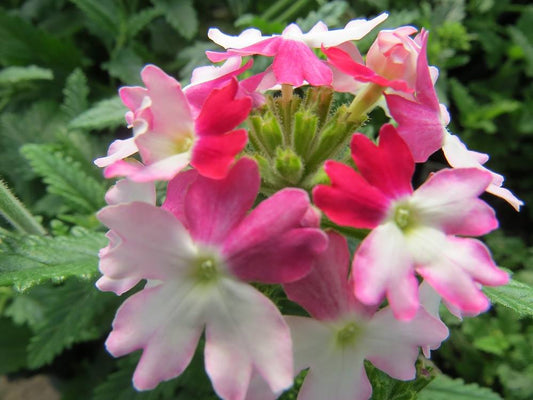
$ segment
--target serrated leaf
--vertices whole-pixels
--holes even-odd
[[[0,72],[0,85],[10,85],[15,84],[20,82],[24,82],[34,80],[53,80],[53,74],[52,70],[46,68],[42,68],[34,65],[24,66],[26,67],[14,66],[3,68]]]
[[[164,14],[163,10],[153,7],[155,8],[147,8],[140,11],[139,13],[129,16],[128,21],[128,33],[131,38],[135,37],[138,33],[144,29],[152,20]]]
[[[49,145],[42,145],[30,144],[22,147],[21,151],[24,156],[29,160],[32,167],[37,174],[42,177],[47,186],[48,191],[63,198],[68,206],[76,213],[81,213],[92,214],[104,205],[105,188],[101,183],[86,174],[78,162],[67,156],[64,156],[61,152],[55,151],[53,147]]]
[[[55,237],[27,236],[22,236],[0,232],[0,286],[13,286],[20,291],[26,290],[33,286],[50,280],[59,282],[71,276],[76,276],[88,279],[98,273],[98,251],[108,243],[103,233],[82,231],[75,235]]]
[[[453,379],[441,374],[435,378],[419,395],[418,400],[492,400],[502,400],[502,398],[496,393],[487,388],[481,387],[474,383],[465,384],[462,379]]]
[[[70,122],[69,127],[73,129],[84,129],[91,130],[112,129],[124,124],[124,116],[126,109],[118,96],[112,98],[103,100],[97,103]]]
[[[511,309],[520,315],[520,317],[533,317],[533,287],[521,282],[511,279],[507,285],[496,287],[483,287],[483,290],[493,303],[501,305]]]
[[[69,0],[73,3],[81,10],[94,25],[98,27],[98,35],[104,40],[118,36],[120,31],[120,23],[124,13],[118,2],[114,0]]]
[[[40,297],[40,301],[43,305],[45,318],[36,327],[35,334],[31,339],[28,348],[28,367],[37,368],[50,362],[65,349],[69,348],[75,343],[95,339],[108,329],[111,321],[104,318],[105,321],[97,322],[97,318],[103,314],[116,299],[112,294],[99,292],[94,286],[94,281],[84,281],[70,280],[61,286],[47,288],[45,295]]]
[[[30,24],[26,21],[18,17],[9,14],[5,11],[0,9],[0,49],[0,64],[16,66],[23,66],[35,64],[44,68],[48,67],[54,70],[65,72],[71,71],[81,63],[81,54],[79,51],[68,38],[58,38],[49,33]]]
[[[182,0],[178,1],[166,0],[152,0],[152,2],[157,8],[163,12],[166,20],[174,29],[187,39],[191,39],[196,35],[198,28],[198,20],[195,8],[194,9],[192,0]]]
[[[32,332],[26,326],[17,326],[9,318],[0,318],[0,353],[2,357],[0,364],[0,374],[5,374],[15,372],[26,365],[26,349]]]
[[[72,119],[80,114],[88,108],[88,98],[89,90],[86,77],[81,69],[77,68],[67,78],[65,87],[63,91],[64,99],[61,107],[69,119]]]
[[[112,56],[111,60],[102,64],[103,68],[107,70],[111,76],[120,79],[121,81],[130,85],[136,85],[141,84],[140,72],[144,64],[142,58],[130,47],[126,47],[117,52]]]

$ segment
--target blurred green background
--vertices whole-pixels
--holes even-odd
[[[461,137],[470,149],[491,154],[487,167],[506,176],[505,186],[527,203],[520,213],[492,195],[485,198],[497,211],[502,229],[485,237],[499,265],[513,271],[515,279],[533,285],[532,233],[533,167],[533,5],[530,1],[490,0],[443,0],[439,1],[389,0],[329,1],[318,0],[128,0],[3,0],[0,6],[0,176],[29,209],[58,240],[25,242],[4,232],[10,225],[0,222],[5,235],[0,243],[4,252],[0,264],[49,265],[60,263],[65,252],[78,257],[80,263],[95,263],[92,255],[84,257],[77,247],[96,250],[106,242],[90,233],[101,230],[93,214],[103,205],[103,195],[108,186],[91,160],[105,153],[111,139],[130,135],[124,123],[124,109],[116,93],[119,86],[140,84],[139,71],[145,63],[155,63],[186,84],[194,67],[208,64],[204,51],[217,48],[205,36],[210,26],[235,34],[252,25],[266,34],[279,33],[287,23],[297,22],[304,32],[321,19],[331,28],[344,26],[351,18],[369,18],[387,10],[391,14],[381,28],[392,28],[407,24],[430,30],[429,61],[441,70],[437,86],[441,101],[448,106],[452,119],[450,130]],[[44,374],[65,399],[215,399],[203,370],[201,357],[197,357],[184,375],[148,393],[134,393],[129,380],[139,354],[116,361],[105,352],[103,342],[120,299],[93,289],[96,271],[85,279],[65,279],[73,272],[66,267],[65,277],[55,275],[52,283],[45,283],[47,276],[27,280],[13,287],[0,288],[0,374],[8,374],[9,382]],[[436,367],[453,378],[461,378],[471,386],[455,380],[459,389],[419,395],[426,399],[469,399],[474,398],[524,400],[533,399],[533,323],[518,313],[498,306],[481,317],[460,322],[447,314],[445,320],[452,328],[451,338],[433,356]],[[374,399],[416,398],[416,389],[406,398],[375,389]],[[359,44],[362,51],[366,50],[375,36],[374,32]],[[437,154],[431,161],[438,167],[443,159]],[[385,378],[375,375],[371,378],[376,386]],[[0,397],[8,384],[0,379]],[[286,399],[295,398],[294,391],[283,395]]]

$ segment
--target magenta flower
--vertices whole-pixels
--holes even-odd
[[[126,176],[131,180],[142,182],[158,180],[169,180],[190,163],[201,175],[218,179],[224,177],[237,155],[244,147],[247,141],[247,135],[244,129],[232,130],[246,118],[251,108],[251,99],[247,97],[236,98],[238,87],[237,81],[233,78],[226,86],[212,90],[203,103],[201,111],[195,116],[178,82],[154,65],[147,65],[140,74],[146,87],[122,87],[119,92],[123,102],[130,110],[126,115],[126,120],[133,129],[133,137],[125,140],[116,140],[110,146],[107,156],[95,160],[95,164],[101,167],[106,167],[104,174],[107,178],[118,176]],[[141,156],[143,164],[123,159],[138,152]]]
[[[493,209],[477,197],[486,189],[492,179],[490,174],[475,168],[451,169],[442,170],[434,174],[414,192],[411,180],[415,165],[409,149],[392,125],[384,125],[380,131],[379,146],[375,146],[368,138],[360,134],[354,135],[351,145],[353,159],[360,173],[343,164],[333,161],[327,161],[325,167],[332,186],[318,185],[313,192],[315,202],[331,220],[340,225],[373,229],[357,249],[353,264],[355,297],[367,305],[379,304],[386,297],[396,317],[405,320],[413,318],[419,308],[418,283],[414,273],[419,274],[448,302],[466,314],[476,314],[486,310],[490,304],[479,285],[503,285],[510,279],[505,272],[497,268],[484,244],[477,240],[457,236],[475,236],[485,234],[498,226]]]
[[[352,285],[353,276],[349,277],[350,254],[346,240],[338,234],[330,232],[328,249],[318,257],[312,272],[300,280],[283,286],[289,298],[303,306],[313,318],[290,316],[285,317],[291,329],[296,372],[306,368],[310,368],[299,393],[298,400],[366,400],[371,397],[372,389],[364,368],[365,359],[394,378],[402,380],[414,379],[416,375],[415,363],[419,354],[419,347],[437,348],[448,335],[448,329],[440,320],[431,316],[424,308],[420,308],[410,321],[397,321],[388,306],[376,312],[375,307],[364,307],[354,296]]]
[[[275,305],[247,282],[282,283],[294,281],[308,273],[315,257],[325,249],[328,238],[318,228],[318,218],[311,207],[306,193],[298,189],[285,189],[275,194],[248,213],[258,193],[260,178],[256,163],[248,159],[240,159],[223,179],[215,180],[204,177],[193,169],[177,175],[169,184],[166,201],[161,208],[137,201],[109,206],[99,212],[98,217],[110,230],[110,244],[101,255],[100,268],[105,278],[121,282],[147,280],[145,288],[128,298],[118,310],[106,345],[109,352],[118,357],[140,349],[144,350],[133,377],[134,386],[140,390],[153,389],[159,382],[179,376],[189,363],[205,326],[205,367],[217,394],[224,399],[244,399],[252,376],[259,375],[276,394],[291,386],[293,377],[292,353],[289,329]]]
[[[215,28],[211,28],[208,33],[209,38],[226,49],[225,53],[207,52],[208,58],[214,62],[222,61],[233,55],[247,56],[252,55],[260,55],[274,57],[272,70],[278,84],[289,84],[295,86],[300,86],[306,82],[314,86],[329,86],[332,81],[332,73],[330,68],[313,53],[312,48],[337,46],[348,41],[359,40],[375,27],[386,19],[388,15],[384,13],[371,20],[360,19],[350,21],[344,28],[330,31],[323,22],[319,22],[307,33],[303,33],[299,27],[294,23],[287,26],[281,35],[263,36],[259,30],[253,28],[245,30],[238,36],[229,36]]]

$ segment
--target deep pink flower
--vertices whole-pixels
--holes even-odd
[[[296,372],[309,367],[309,371],[299,392],[298,400],[366,400],[370,398],[372,389],[364,368],[365,359],[394,378],[402,380],[414,379],[416,375],[415,363],[419,354],[419,347],[436,349],[449,333],[446,327],[438,318],[433,317],[421,307],[411,321],[397,321],[388,306],[376,312],[375,307],[364,307],[354,296],[352,279],[349,275],[350,255],[346,239],[330,231],[328,249],[318,257],[312,272],[300,280],[283,286],[289,298],[303,306],[313,318],[286,316],[292,334]]]
[[[318,185],[313,192],[315,203],[331,220],[340,225],[372,229],[357,250],[353,263],[354,287],[356,297],[365,304],[379,304],[386,297],[396,317],[400,319],[412,319],[419,307],[417,273],[425,279],[446,301],[467,314],[476,314],[489,308],[489,301],[480,289],[480,285],[502,285],[508,282],[508,275],[496,267],[487,248],[480,241],[456,236],[475,236],[484,234],[496,228],[498,224],[492,209],[478,197],[493,179],[490,174],[475,168],[448,169],[437,172],[415,191],[411,188],[411,180],[415,165],[409,149],[392,125],[384,125],[380,131],[379,146],[375,146],[368,138],[360,134],[354,135],[351,146],[353,159],[360,173],[345,165],[334,161],[327,161],[325,167],[332,186]]]
[[[274,57],[272,68],[275,77],[278,84],[289,84],[295,86],[300,86],[306,82],[315,86],[330,85],[332,81],[332,73],[329,67],[315,55],[311,49],[315,48],[336,46],[349,41],[361,39],[376,26],[386,19],[388,15],[384,13],[371,20],[358,19],[350,21],[344,28],[330,31],[323,22],[319,22],[307,33],[303,33],[299,27],[294,23],[287,26],[281,35],[263,36],[259,30],[253,28],[245,30],[238,36],[229,36],[214,28],[210,29],[208,33],[209,38],[226,49],[225,53],[207,52],[208,58],[214,62],[222,61],[233,55],[247,56],[252,55],[260,55]]]
[[[144,350],[133,377],[135,388],[142,390],[153,389],[159,382],[179,376],[189,363],[205,326],[205,367],[217,394],[224,399],[244,399],[252,375],[259,374],[275,394],[291,386],[293,375],[291,341],[288,328],[274,303],[246,282],[282,283],[294,281],[308,273],[315,257],[325,249],[328,239],[318,228],[318,219],[311,208],[307,194],[299,189],[286,189],[276,193],[248,213],[255,200],[261,182],[257,165],[250,159],[240,159],[223,179],[215,180],[201,176],[194,170],[183,172],[170,181],[164,205],[160,208],[145,202],[129,202],[109,206],[98,212],[98,218],[109,228],[112,241],[100,257],[100,270],[108,280],[137,282],[144,279],[148,281],[144,289],[128,298],[119,309],[113,323],[113,329],[106,342],[107,350],[116,357],[140,349]]]
[[[225,86],[214,90],[207,96],[198,115],[193,116],[193,112],[178,82],[154,65],[147,65],[140,74],[146,87],[122,87],[119,92],[122,100],[130,110],[126,115],[126,120],[133,129],[133,138],[114,141],[109,148],[108,156],[95,160],[95,164],[101,167],[106,167],[104,174],[107,178],[118,176],[126,176],[131,180],[141,182],[159,180],[169,180],[190,163],[194,167],[203,175],[212,178],[221,178],[225,176],[236,156],[244,147],[247,141],[247,135],[244,129],[232,130],[246,118],[251,108],[251,99],[247,97],[237,98],[238,84],[234,78]],[[125,158],[139,152],[144,163],[126,161]]]

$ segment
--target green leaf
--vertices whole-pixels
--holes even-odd
[[[4,181],[0,179],[0,214],[14,227],[20,232],[39,235],[47,233],[40,224],[8,188]]]
[[[88,279],[98,273],[98,250],[108,244],[103,233],[81,230],[76,230],[69,236],[51,237],[29,236],[20,236],[0,231],[0,286],[13,286],[20,291],[26,290],[33,286],[49,280],[59,282],[71,276],[76,276]]]
[[[0,318],[0,353],[2,356],[0,364],[0,374],[5,374],[15,372],[26,365],[26,349],[32,332],[26,326],[17,326],[9,318]]]
[[[152,0],[152,2],[157,8],[163,12],[166,20],[174,29],[187,39],[191,39],[196,35],[198,28],[198,20],[195,8],[194,9],[192,0],[182,0],[178,1],[168,0]]]
[[[120,31],[120,26],[121,18],[124,14],[122,9],[117,1],[111,0],[69,0],[73,3],[81,10],[94,25],[98,27],[99,35],[106,40],[106,36],[117,37]]]
[[[114,96],[113,98],[103,100],[97,103],[89,109],[81,114],[69,123],[69,128],[76,129],[99,130],[108,128],[112,129],[124,124],[124,115],[127,110],[118,96]]]
[[[101,183],[86,174],[78,162],[58,151],[54,151],[54,147],[50,145],[42,145],[30,144],[22,147],[21,151],[25,157],[29,160],[35,172],[42,177],[47,186],[48,191],[63,198],[68,206],[75,212],[80,213],[92,214],[104,205],[105,188]]]
[[[26,67],[13,66],[5,68],[0,71],[0,85],[10,85],[22,82],[33,80],[53,80],[53,74],[52,70],[44,68],[39,67],[34,65],[24,66]]]
[[[52,286],[37,292],[44,311],[44,319],[36,326],[35,334],[31,339],[28,348],[28,367],[33,368],[38,368],[50,362],[65,349],[69,348],[75,343],[96,339],[109,329],[111,316],[100,321],[98,320],[106,310],[113,310],[116,297],[112,294],[99,292],[94,286],[94,281],[86,281],[70,280],[58,287]]]
[[[481,387],[474,383],[467,384],[466,385],[462,379],[453,379],[441,374],[435,378],[419,395],[418,400],[492,400],[503,400],[498,394],[491,391],[490,389]]]
[[[493,303],[501,305],[511,309],[520,315],[520,317],[533,317],[533,287],[521,282],[511,279],[507,285],[496,287],[483,287],[483,290]]]
[[[147,8],[140,11],[139,13],[129,16],[127,23],[128,23],[128,34],[130,38],[134,37],[148,25],[154,19],[164,14],[164,11],[159,8],[155,7],[153,8]]]
[[[130,85],[136,85],[141,84],[140,72],[145,63],[143,61],[141,57],[130,47],[126,47],[121,49],[113,55],[110,61],[102,64],[102,67],[108,71],[110,76],[120,79],[121,81]]]
[[[64,99],[62,106],[63,110],[68,117],[72,119],[80,114],[88,108],[88,98],[89,90],[86,77],[80,68],[76,68],[69,76],[66,81],[66,85],[63,91]]]

